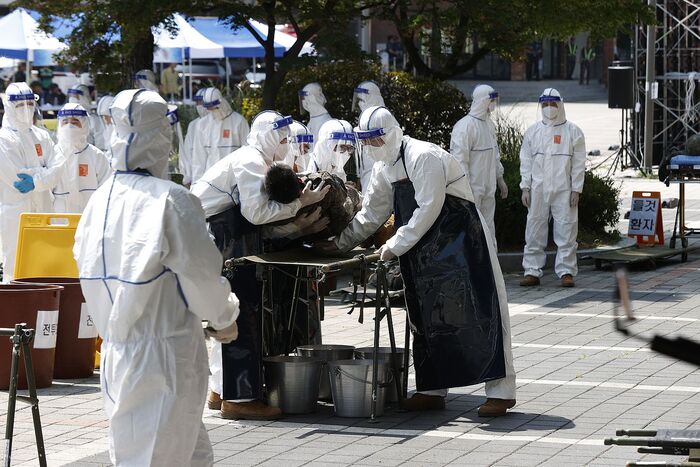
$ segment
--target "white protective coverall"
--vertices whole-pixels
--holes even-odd
[[[520,153],[521,190],[530,190],[530,203],[525,234],[526,245],[524,249],[523,264],[525,275],[541,277],[546,258],[544,250],[547,243],[550,213],[554,221],[553,237],[557,247],[555,263],[555,272],[559,278],[566,274],[577,275],[577,256],[578,206],[572,206],[572,192],[581,193],[583,189],[586,157],[585,140],[584,134],[578,126],[567,120],[563,102],[558,91],[552,88],[547,88],[540,97],[540,102],[555,102],[558,106],[542,108],[543,119],[528,128],[525,133]]]
[[[319,131],[323,124],[332,118],[325,107],[327,100],[322,90],[320,84],[314,82],[306,85],[299,91],[300,107],[301,113],[309,113],[309,119],[307,126],[313,135],[315,141],[318,141]]]
[[[375,106],[385,107],[385,103],[378,85],[372,81],[364,81],[359,84],[357,88],[354,89],[352,106],[352,110],[362,112],[367,108]],[[362,152],[363,146],[358,146],[356,150],[356,166],[362,189],[363,192],[369,187],[373,164],[374,162],[370,157]]]
[[[279,143],[290,134],[288,127],[292,122],[291,117],[285,117],[274,111],[264,111],[257,115],[253,121],[247,140],[247,145],[230,154],[212,166],[191,188],[192,193],[199,198],[207,218],[225,211],[237,204],[241,204],[241,212],[246,219],[253,224],[260,225],[294,217],[302,205],[298,199],[288,204],[282,204],[269,200],[264,187],[265,176],[270,166],[277,161],[283,161],[287,152],[286,144]],[[211,390],[219,394],[223,394],[223,371],[221,345],[214,345],[211,352],[209,385]]]
[[[449,152],[459,160],[468,176],[474,198],[475,205],[485,219],[495,246],[496,238],[494,220],[496,200],[495,195],[497,184],[502,194],[507,192],[507,187],[503,178],[504,169],[500,161],[500,153],[497,140],[496,129],[491,117],[497,95],[492,87],[485,85],[478,85],[474,90],[472,95],[473,99],[469,113],[455,124],[452,132]]]
[[[114,99],[113,96],[108,95],[100,98],[97,104],[97,115],[99,119],[99,123],[95,130],[95,146],[106,153],[110,147],[111,136],[113,132],[113,123],[112,125],[109,109]]]
[[[309,164],[310,156],[314,148],[314,136],[305,125],[295,120],[289,127],[290,131],[288,142],[288,154],[285,163],[294,169],[297,173],[305,171]]]
[[[231,326],[237,317],[238,303],[226,279],[220,276],[222,257],[209,238],[200,202],[184,188],[166,180],[171,131],[166,115],[167,105],[157,93],[144,90],[126,90],[116,95],[112,108],[115,127],[111,163],[116,172],[93,196],[80,221],[75,238],[74,255],[78,264],[83,293],[102,339],[101,382],[105,407],[110,423],[110,459],[117,466],[171,466],[176,465],[209,466],[213,464],[213,453],[202,418],[207,382],[207,354],[201,320],[208,320],[211,327],[218,330]]]
[[[26,212],[51,212],[52,208],[50,193],[61,174],[62,159],[53,155],[54,144],[48,132],[32,125],[35,106],[34,94],[26,83],[12,83],[7,87],[3,100],[5,114],[0,132],[0,261],[3,265],[3,281],[8,282],[13,279],[20,214]],[[31,176],[33,188],[23,194],[13,185],[20,180],[17,174],[27,174]]]
[[[314,148],[314,152],[310,156],[310,160],[307,168],[307,172],[318,172],[325,171],[338,176],[344,181],[348,181],[344,168],[347,161],[352,157],[355,146],[355,139],[352,127],[347,121],[332,119],[323,124],[319,131],[319,135]],[[347,147],[352,146],[351,151],[346,150],[342,153],[341,146]]]
[[[89,143],[94,145],[96,143],[97,133],[101,123],[99,117],[95,114],[91,112],[92,104],[92,100],[88,86],[83,84],[79,84],[68,90],[68,103],[74,103],[79,104],[88,112],[90,124],[90,131],[88,139]]]
[[[109,162],[104,152],[87,142],[88,134],[88,112],[78,104],[66,104],[58,113],[57,143],[54,149],[54,156],[64,159],[62,174],[53,190],[53,212],[64,213],[82,213],[90,198],[100,185],[111,176],[112,172]],[[68,122],[72,118],[77,118],[83,127],[76,126]]]
[[[229,104],[223,97],[217,88],[207,88],[203,97],[203,105],[207,110],[208,114],[202,120],[195,133],[192,152],[191,173],[191,181],[196,181],[213,165],[227,155],[243,146],[250,131],[249,125],[243,116],[232,110]]]
[[[335,241],[340,250],[347,251],[373,234],[389,217],[393,210],[393,190],[392,183],[409,178],[413,184],[418,208],[413,214],[408,224],[397,229],[396,234],[384,244],[397,257],[409,251],[428,231],[440,214],[446,195],[450,195],[473,202],[471,190],[460,164],[453,156],[434,144],[417,140],[404,136],[399,124],[387,109],[380,107],[370,107],[361,114],[359,129],[382,129],[385,145],[381,147],[366,146],[376,162],[373,168],[372,183],[364,195],[362,207],[353,220]],[[485,382],[487,398],[515,399],[516,384],[511,345],[511,334],[506,290],[495,247],[487,241],[488,249],[500,306],[506,374],[505,378]],[[402,142],[405,146],[404,154],[406,169],[399,159],[399,153]],[[445,397],[448,389],[424,392]],[[481,215],[481,223],[488,239],[488,229]]]
[[[184,141],[184,144],[179,154],[179,169],[181,174],[183,174],[183,183],[189,186],[192,182],[191,174],[192,168],[192,155],[195,135],[199,132],[199,126],[207,114],[207,110],[203,106],[203,96],[206,89],[201,87],[195,94],[194,98],[195,106],[198,116],[189,123]]]
[[[134,77],[135,87],[152,91],[157,92],[159,91],[157,84],[156,76],[152,70],[144,69],[137,72]]]

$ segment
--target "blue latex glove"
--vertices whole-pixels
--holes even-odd
[[[20,173],[16,175],[20,180],[13,183],[15,188],[22,193],[27,193],[34,190],[35,186],[33,181],[33,177],[28,174]]]

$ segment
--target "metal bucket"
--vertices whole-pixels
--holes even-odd
[[[391,347],[378,347],[378,362],[386,362],[395,380],[403,381],[403,375],[404,371],[403,366],[404,352],[404,348],[397,348],[396,362],[399,369],[399,376],[393,375],[394,370],[391,360]],[[367,360],[371,361],[373,358],[373,347],[365,347],[363,348],[357,348],[354,353],[355,359],[362,360]],[[386,401],[393,403],[398,402],[398,399],[395,382],[387,388]]]
[[[315,411],[317,405],[319,385],[323,362],[317,359],[299,356],[275,356],[263,358],[265,373],[265,379],[267,390],[268,402],[271,406],[278,407],[286,414],[303,414]]]
[[[330,378],[333,399],[336,416],[357,418],[371,416],[373,362],[369,360],[341,360],[329,362]],[[376,416],[383,415],[387,384],[393,383],[390,376],[388,361],[378,363],[378,380],[379,384],[377,393]]]
[[[305,345],[296,347],[296,353],[302,356],[316,358],[323,361],[324,364],[321,376],[318,398],[321,400],[330,400],[332,399],[329,374],[327,363],[331,361],[340,360],[353,359],[355,347],[348,345]]]

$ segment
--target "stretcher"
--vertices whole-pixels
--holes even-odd
[[[266,285],[272,270],[277,270],[289,275],[279,267],[286,266],[295,267],[293,297],[286,330],[284,348],[286,353],[292,353],[291,342],[292,325],[295,321],[300,294],[300,288],[303,283],[310,282],[315,285],[315,290],[320,291],[323,284],[332,278],[342,274],[352,273],[355,293],[362,287],[364,293],[359,301],[360,308],[358,321],[363,322],[366,303],[367,278],[370,272],[375,272],[377,279],[374,299],[371,303],[374,309],[374,339],[372,387],[372,407],[370,421],[376,421],[376,405],[379,386],[378,363],[378,353],[381,322],[386,320],[393,357],[391,359],[394,375],[401,374],[398,367],[398,356],[391,309],[391,299],[392,294],[389,290],[386,272],[388,262],[381,261],[378,254],[374,254],[371,250],[356,250],[331,256],[322,255],[310,248],[304,247],[284,251],[260,254],[227,260],[224,268],[259,266],[263,268],[263,292],[271,303],[278,298],[270,295],[272,288]],[[406,397],[408,382],[408,371],[403,371],[403,378],[393,378],[400,400]],[[323,321],[325,304],[323,293],[317,293],[319,319]],[[409,349],[409,323],[406,319],[405,342],[405,349]],[[403,357],[403,367],[408,368],[409,352],[405,351]],[[315,309],[309,308],[310,313]]]
[[[635,246],[598,252],[591,254],[590,257],[594,260],[596,269],[601,269],[604,264],[619,265],[639,264],[645,263],[655,269],[658,261],[668,259],[675,256],[680,255],[682,263],[686,261],[688,253],[700,247],[694,246],[679,248],[668,247],[657,245],[650,247],[639,247]]]
[[[700,229],[686,227],[685,204],[686,204],[685,189],[685,184],[690,183],[700,183],[700,156],[692,155],[677,155],[672,157],[668,166],[668,174],[664,182],[668,186],[673,183],[679,185],[679,202],[677,208],[673,234],[670,240],[670,247],[675,248],[677,240],[680,240],[681,246],[684,249],[688,247],[688,236],[700,234]]]

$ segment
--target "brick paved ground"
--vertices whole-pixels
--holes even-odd
[[[389,409],[376,425],[362,419],[344,419],[333,416],[332,407],[323,404],[313,415],[289,417],[279,422],[228,422],[205,408],[204,418],[215,450],[217,465],[324,466],[361,465],[471,465],[533,466],[538,465],[623,465],[628,459],[665,460],[636,453],[633,447],[605,447],[601,441],[620,428],[683,428],[700,426],[700,370],[649,351],[642,341],[615,333],[611,319],[613,285],[610,271],[596,271],[591,264],[582,264],[575,289],[561,289],[552,273],[547,274],[541,287],[525,289],[518,287],[516,274],[507,276],[515,361],[518,377],[518,405],[509,416],[498,419],[479,419],[475,410],[483,400],[482,386],[452,390],[445,411],[415,415]],[[98,376],[86,380],[57,382],[52,388],[39,391],[49,465],[108,465],[105,417],[102,412]],[[700,334],[700,252],[695,253],[682,265],[677,258],[661,265],[657,270],[634,269],[630,275],[635,311],[641,318],[634,328],[640,332],[694,337]],[[337,302],[330,301],[324,325],[324,342],[371,346],[371,319],[361,325]],[[30,411],[23,407],[18,415],[13,456],[14,465],[36,465]],[[623,191],[623,212],[633,189],[662,190],[666,194],[676,193],[655,181],[620,178]],[[700,188],[689,189],[689,219],[700,207]],[[403,331],[403,311],[395,309],[395,328]],[[0,393],[0,420],[5,421],[6,393]],[[672,211],[664,210],[667,227],[672,228]]]

